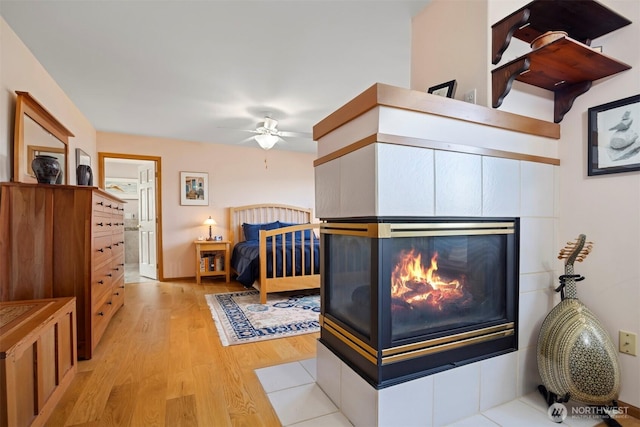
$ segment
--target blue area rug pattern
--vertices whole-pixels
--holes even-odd
[[[205,298],[212,314],[222,345],[226,346],[316,332],[320,330],[319,318],[320,310],[320,300],[319,291],[298,291],[269,294],[267,298],[267,304],[259,304],[259,291],[248,291],[212,294],[206,294]]]

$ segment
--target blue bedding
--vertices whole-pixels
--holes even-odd
[[[319,240],[315,238],[312,241],[308,239],[304,239],[304,259],[305,265],[303,274],[302,257],[301,252],[303,248],[301,239],[296,239],[293,245],[291,239],[291,234],[288,234],[285,240],[285,268],[286,276],[292,276],[292,248],[295,247],[295,274],[300,275],[319,274]],[[259,240],[249,240],[235,244],[231,260],[231,266],[238,273],[237,280],[246,287],[251,287],[255,281],[259,279]],[[276,240],[276,272],[275,277],[283,277],[282,246],[282,241],[279,235]],[[267,277],[270,278],[274,277],[272,269],[272,261],[273,257],[271,240],[270,236],[267,240]],[[311,264],[311,250],[313,250],[313,274]]]

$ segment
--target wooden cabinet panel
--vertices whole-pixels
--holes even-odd
[[[34,392],[35,388],[33,366],[34,368],[35,343],[28,348],[22,354],[16,355],[15,359],[9,361],[13,363],[13,369],[15,369],[15,378],[12,378],[11,384],[7,388],[13,388],[14,392],[14,397],[8,393],[7,409],[11,404],[15,409],[14,413],[5,425],[6,426],[14,425],[19,426],[26,426],[30,425],[35,417],[35,405]],[[15,424],[11,424],[11,420],[15,420]]]
[[[89,359],[98,341],[93,331],[95,320],[94,312],[95,304],[105,296],[112,295],[115,288],[124,296],[124,202],[97,188],[80,186],[13,183],[0,183],[0,301],[9,301],[69,296],[75,296],[77,300],[77,335],[78,357]],[[116,310],[112,310],[100,320],[100,325],[106,325]]]
[[[53,234],[52,221],[53,211],[52,207],[53,203],[52,193],[43,187],[27,192],[17,192],[3,186],[0,195],[0,252],[0,301],[51,297],[52,289],[52,276],[45,273],[52,270],[51,245]],[[30,215],[22,215],[21,212],[30,212]],[[31,265],[37,268],[24,268]]]
[[[25,426],[43,426],[75,375],[77,368],[76,348],[75,297],[63,298],[30,300],[10,302],[0,302],[0,384],[0,427]]]

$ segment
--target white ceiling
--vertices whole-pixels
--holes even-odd
[[[410,84],[411,17],[417,14],[430,0],[198,0],[75,1],[65,0],[1,0],[0,14],[97,130],[223,144],[257,144],[249,139],[253,134],[234,129],[254,129],[267,113],[279,121],[278,130],[311,133],[313,126],[346,102],[376,82],[406,87]],[[287,138],[287,142],[275,148],[315,153],[315,143],[309,138]]]

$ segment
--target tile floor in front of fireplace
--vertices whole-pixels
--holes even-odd
[[[295,362],[258,369],[255,371],[269,399],[283,426],[288,427],[332,427],[353,426],[316,383],[316,359],[309,359]],[[557,425],[548,418],[546,405],[539,393],[535,392],[495,407],[473,416],[448,425],[452,427],[513,427],[536,427]],[[568,418],[561,424],[573,427],[593,427],[602,421],[589,418]]]

